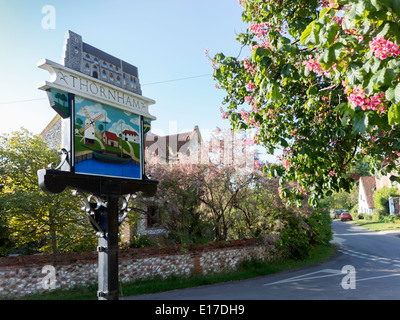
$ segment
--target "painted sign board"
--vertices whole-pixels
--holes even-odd
[[[150,130],[151,121],[157,119],[149,113],[149,107],[156,101],[142,96],[137,72],[137,68],[122,61],[82,42],[80,36],[68,31],[65,57],[65,61],[69,66],[62,65],[46,59],[39,61],[38,67],[48,71],[51,77],[50,81],[44,81],[39,84],[38,88],[47,92],[51,107],[62,117],[62,149],[66,151],[68,160],[61,165],[60,170],[80,175],[142,180],[144,176],[144,134]],[[74,56],[79,49],[82,53],[73,61]],[[74,42],[80,43],[80,47],[73,47]],[[107,70],[106,77],[100,77]]]

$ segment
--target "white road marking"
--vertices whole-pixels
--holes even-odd
[[[329,269],[324,269],[318,271],[290,278],[275,282],[271,283],[264,284],[263,286],[267,286],[277,284],[292,282],[307,280],[309,280],[321,278],[335,276],[339,275],[343,275],[341,270]],[[317,275],[316,274],[320,273],[328,273],[328,274],[315,276]],[[314,276],[311,275],[316,275]]]
[[[389,277],[400,276],[400,274],[398,273],[396,274],[392,274],[379,276],[366,278],[360,279],[356,279],[355,281],[357,282],[369,280],[373,280],[376,279]]]
[[[373,261],[376,261],[380,263],[387,264],[392,264],[397,267],[399,267],[400,265],[398,264],[400,261],[398,260],[386,258],[359,252],[350,249],[344,248],[340,248],[338,251],[343,253],[344,254],[350,255],[356,257]]]

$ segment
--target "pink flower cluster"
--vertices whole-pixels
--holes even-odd
[[[386,108],[383,101],[386,93],[382,92],[377,95],[368,97],[365,96],[365,90],[361,89],[360,89],[356,86],[355,85],[347,100],[351,102],[356,106],[361,106],[362,110],[370,110],[379,111],[380,114],[383,114],[386,110]],[[346,88],[345,93],[349,92],[348,88]]]
[[[253,83],[251,82],[253,81],[248,81],[250,82],[246,84],[247,89],[250,90],[255,90],[255,87]]]
[[[262,44],[257,44],[250,48],[251,52],[254,52],[255,49],[259,47],[262,47],[266,49],[269,49],[271,42],[269,40],[265,40],[260,43]]]
[[[314,72],[318,74],[318,75],[322,75],[324,72],[320,64],[317,60],[319,57],[317,56],[314,60],[312,55],[310,55],[308,56],[309,60],[304,60],[303,63],[309,70]]]
[[[254,24],[250,25],[250,30],[254,33],[255,33],[257,37],[260,42],[260,44],[255,45],[249,49],[253,52],[257,47],[262,47],[266,49],[270,47],[271,42],[267,39],[267,36],[268,32],[266,28],[269,28],[270,26],[268,22],[264,22],[266,23]]]
[[[269,24],[267,21],[266,23],[256,24],[254,24],[250,25],[250,30],[256,34],[261,41],[260,37],[264,36],[268,33],[267,32],[264,28],[266,27],[269,28]]]
[[[400,54],[399,46],[395,43],[389,40],[385,40],[381,35],[380,37],[376,37],[371,41],[369,43],[371,49],[374,53],[375,56],[380,58],[382,60],[386,59],[387,57],[394,56],[399,56]]]
[[[255,74],[256,69],[255,68],[253,65],[251,65],[248,59],[244,59],[243,61],[244,67],[245,68],[247,72],[251,73],[252,76],[256,75]]]
[[[224,111],[221,105],[220,107],[220,111],[222,114],[222,119],[226,119],[229,118],[229,113]]]
[[[282,165],[287,171],[290,167],[290,160],[286,159],[283,158],[282,161]]]
[[[258,137],[256,136],[253,137],[249,139],[244,139],[243,142],[244,146],[252,146],[259,143]]]
[[[249,114],[243,109],[241,109],[240,113],[243,120],[247,123],[249,123]]]
[[[243,109],[239,112],[242,118],[246,124],[250,124],[254,126],[258,131],[260,127],[260,123],[255,121],[254,119],[250,119],[250,113],[248,113]]]

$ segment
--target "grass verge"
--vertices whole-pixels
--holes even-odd
[[[377,221],[359,220],[355,220],[353,223],[357,225],[361,226],[373,231],[379,231],[396,230],[400,229],[400,224],[398,223],[389,222]]]
[[[235,281],[247,279],[255,277],[268,275],[300,268],[321,263],[333,257],[336,251],[334,246],[330,245],[328,246],[317,246],[313,248],[308,258],[301,260],[282,260],[270,262],[266,262],[259,260],[251,260],[245,261],[241,264],[236,272],[224,272],[212,275],[201,275],[186,277],[173,276],[166,278],[157,277],[149,279],[136,280],[130,283],[120,283],[120,297],[142,294],[155,293],[164,291],[194,287],[230,281]],[[97,299],[96,295],[97,289],[97,283],[92,285],[70,289],[56,289],[43,293],[26,296],[21,299],[26,300],[93,300]]]

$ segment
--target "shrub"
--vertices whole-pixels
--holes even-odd
[[[397,188],[393,188],[383,187],[375,192],[373,198],[374,196],[374,200],[375,208],[376,208],[378,212],[378,217],[377,215],[378,220],[380,220],[385,216],[389,215],[389,197],[393,196],[397,196]]]

